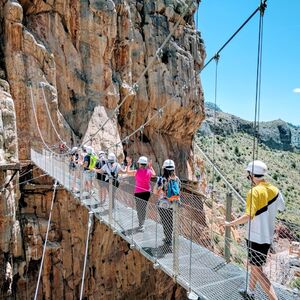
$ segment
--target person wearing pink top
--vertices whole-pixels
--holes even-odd
[[[139,224],[138,231],[144,232],[144,225],[146,213],[147,203],[150,197],[151,186],[150,182],[152,176],[153,178],[156,174],[152,166],[151,160],[148,164],[148,158],[142,155],[137,162],[139,166],[137,170],[129,170],[132,163],[132,160],[128,158],[127,161],[128,165],[127,166],[127,175],[131,176],[135,176],[135,185],[134,196],[139,199],[136,199],[136,205]]]

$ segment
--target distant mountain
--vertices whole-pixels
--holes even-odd
[[[292,151],[296,149],[300,149],[300,127],[291,124],[279,119],[273,121],[259,123],[259,136],[260,142],[273,149]],[[254,131],[253,130],[252,122],[244,120],[231,114],[223,112],[220,108],[217,107],[216,114],[216,121],[214,125],[214,103],[205,102],[206,118],[199,130],[199,135],[207,136],[212,135],[213,132],[218,135],[224,136],[236,133],[246,133],[253,136]]]
[[[250,187],[245,175],[245,168],[249,162],[253,160],[253,132],[252,123],[230,114],[219,111],[216,112],[216,119],[214,123],[214,111],[206,106],[206,119],[202,124],[199,130],[195,141],[208,157],[214,160],[217,167],[240,194],[245,196]],[[289,224],[295,224],[300,225],[300,217],[299,213],[300,201],[300,128],[283,121],[284,120],[276,120],[269,122],[260,122],[260,142],[255,152],[258,158],[266,163],[269,168],[268,175],[268,180],[274,183],[279,187],[283,194],[286,201],[287,209],[279,217]],[[215,176],[216,189],[219,194],[218,198],[226,194],[226,186],[220,176]],[[212,178],[213,174],[210,168],[206,167],[207,178]],[[300,234],[296,233],[300,242]],[[213,139],[213,131],[215,134],[215,139]]]
[[[204,105],[205,103],[205,107],[210,109],[214,110],[215,106],[216,107],[216,111],[220,112],[223,111],[219,108],[221,107],[219,107],[212,102],[205,102]]]

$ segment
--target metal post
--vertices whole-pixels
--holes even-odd
[[[190,229],[190,245],[189,262],[189,291],[191,294],[192,290],[192,260],[193,238],[193,221],[191,216]]]
[[[179,211],[178,203],[177,201],[173,201],[173,264],[174,278],[175,280],[179,273],[179,213],[178,215]]]
[[[65,184],[64,183],[64,173],[63,175],[64,171],[64,158],[62,155],[60,158],[60,169],[61,183],[64,187]]]
[[[155,269],[159,267],[158,260],[158,210],[157,206],[155,206],[156,216],[155,233],[155,260],[154,267]]]
[[[112,180],[113,180],[111,176],[109,178],[109,223],[112,227],[113,209],[113,191]]]
[[[133,249],[135,248],[134,239],[134,235],[133,231],[134,225],[134,202],[136,202],[136,198],[137,197],[133,196],[133,201],[131,209],[131,241],[130,248]]]
[[[45,166],[45,172],[47,172],[48,174],[47,165],[47,157],[48,151],[46,151],[44,152]]]
[[[226,226],[225,229],[225,243],[224,254],[226,262],[230,262],[230,249],[231,235],[231,231],[230,227]],[[230,222],[231,220],[232,201],[232,193],[230,192],[229,191],[226,195],[226,217],[225,215],[226,221]]]
[[[85,253],[84,262],[82,278],[81,288],[80,295],[80,300],[82,300],[84,286],[85,274],[87,259],[88,253],[89,241],[89,237],[91,229],[93,222],[93,212],[91,211],[89,211],[88,229],[87,233],[86,244]]]
[[[82,167],[80,170],[80,198],[82,202],[83,199],[84,183],[84,175]]]
[[[44,169],[45,172],[46,170],[46,152],[44,148],[42,151],[42,160],[44,160],[44,165],[43,163]]]
[[[51,155],[51,174],[54,178],[54,160],[52,152]]]

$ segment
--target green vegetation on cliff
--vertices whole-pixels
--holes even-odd
[[[250,134],[238,129],[235,129],[229,132],[226,128],[231,127],[236,127],[236,122],[231,122],[232,116],[224,113],[220,113],[223,115],[216,124],[216,132],[214,145],[215,149],[215,160],[216,164],[228,180],[244,198],[250,186],[246,176],[245,168],[248,162],[253,159],[253,136]],[[280,215],[280,218],[288,222],[300,225],[300,152],[294,149],[293,151],[273,149],[265,144],[261,143],[258,148],[258,158],[266,162],[269,168],[268,177],[267,179],[272,182],[280,188],[286,200],[286,211]],[[197,140],[198,144],[208,156],[212,159],[213,139],[211,118],[207,117],[205,128],[200,129]],[[215,179],[217,183],[221,180],[217,175]],[[227,125],[223,128],[224,122],[225,117]],[[222,184],[218,187],[222,189]]]

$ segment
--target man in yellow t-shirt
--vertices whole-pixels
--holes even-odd
[[[277,210],[284,211],[284,200],[278,188],[267,182],[264,178],[267,171],[267,165],[261,161],[256,160],[249,163],[246,169],[248,173],[247,178],[251,181],[252,187],[247,194],[246,201],[246,209],[244,215],[231,222],[225,222],[225,226],[233,226],[247,223],[247,236],[246,240],[248,248],[248,257],[251,268],[251,273],[248,291],[244,290],[239,291],[248,299],[254,299],[254,290],[257,282],[259,282],[261,286],[268,296],[270,300],[276,300],[278,299],[272,286],[268,278],[263,272],[262,266],[266,263],[266,258],[272,242],[274,233]]]

